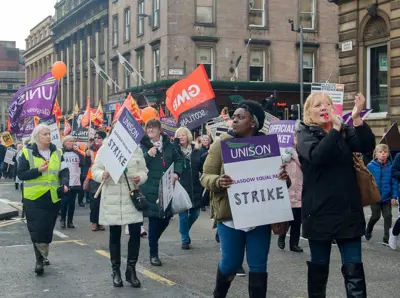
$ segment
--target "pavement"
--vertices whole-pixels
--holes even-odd
[[[50,266],[45,268],[45,276],[37,277],[33,272],[35,262],[33,250],[25,222],[18,218],[0,222],[0,262],[1,266],[0,297],[8,298],[19,297],[49,297],[53,298],[64,297],[158,297],[178,298],[189,297],[212,297],[216,269],[220,256],[219,244],[214,240],[215,234],[208,212],[202,212],[191,233],[192,249],[182,251],[180,244],[178,216],[173,218],[170,225],[160,239],[160,257],[164,264],[161,268],[149,265],[148,239],[142,238],[138,270],[139,278],[142,282],[142,288],[138,289],[131,288],[125,281],[123,288],[113,288],[112,284],[108,248],[108,232],[91,232],[90,227],[88,206],[82,207],[77,206],[74,223],[77,228],[61,230],[58,222],[54,232],[54,240],[50,247]],[[287,250],[281,250],[276,246],[277,236],[272,237],[268,266],[269,274],[268,297],[279,298],[296,298],[307,297],[307,273],[306,262],[309,258],[309,248],[306,240],[301,239],[300,244],[304,249],[304,253],[294,253]],[[369,297],[391,298],[399,296],[397,286],[400,269],[400,251],[393,251],[381,244],[383,233],[383,222],[381,219],[375,227],[372,240],[363,242],[363,256]],[[346,297],[340,267],[340,255],[336,246],[333,245],[327,297]],[[20,193],[13,188],[13,183],[0,180],[0,200],[20,209]],[[236,277],[227,297],[238,298],[247,297],[247,277]],[[125,270],[128,236],[122,233],[122,248],[123,264],[121,270]],[[394,221],[397,216],[397,208],[393,208]],[[370,216],[369,208],[365,208],[366,218]],[[248,271],[246,262],[243,267]]]

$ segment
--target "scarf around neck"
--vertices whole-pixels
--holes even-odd
[[[156,147],[159,152],[162,153],[163,149],[163,136],[160,136],[160,140],[155,142],[151,140],[150,140],[152,144]]]
[[[181,150],[185,157],[186,158],[190,159],[192,152],[192,147],[190,144],[185,148],[181,146],[180,147]]]

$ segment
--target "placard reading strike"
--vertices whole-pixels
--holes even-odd
[[[277,135],[267,135],[255,137],[238,139],[230,139],[221,142],[221,146],[224,163],[224,167],[225,173],[231,177],[235,182],[228,190],[229,201],[232,213],[234,225],[236,229],[240,229],[293,220],[293,216],[290,203],[286,182],[278,179],[281,165],[282,164]]]

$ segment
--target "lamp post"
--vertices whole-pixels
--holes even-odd
[[[304,103],[304,94],[303,87],[304,83],[303,74],[303,58],[304,45],[303,47],[304,39],[304,33],[303,26],[300,25],[296,30],[294,27],[294,23],[293,19],[289,19],[288,22],[290,24],[292,32],[296,32],[300,33],[300,54],[299,71],[300,91],[300,107],[299,116],[301,119]]]

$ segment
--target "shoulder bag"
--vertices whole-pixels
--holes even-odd
[[[130,195],[131,200],[135,207],[138,211],[143,211],[149,208],[149,204],[145,197],[140,191],[141,190],[137,189],[132,190],[127,176],[126,171],[124,171],[124,175],[129,189]]]

